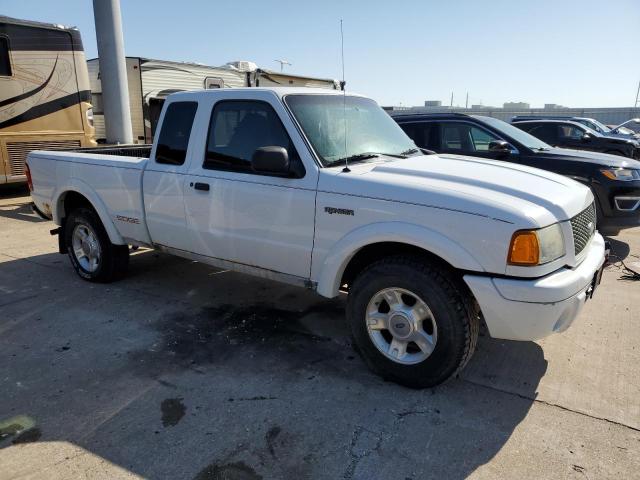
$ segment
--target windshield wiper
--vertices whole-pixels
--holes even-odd
[[[399,154],[390,153],[382,152],[362,152],[364,153],[355,154],[347,157],[343,157],[335,160],[329,163],[328,166],[333,166],[347,162],[350,163],[379,157],[384,156],[403,159],[407,158],[407,155],[403,152]]]
[[[410,155],[414,153],[417,153],[421,150],[417,148],[411,148],[401,152],[399,155],[401,155],[405,156]]]
[[[432,155],[436,154],[436,152],[425,148],[412,148],[401,152],[400,156],[401,155],[406,155],[404,156],[410,155],[416,153],[422,153],[425,155]]]
[[[338,164],[342,164],[346,162],[350,163],[353,162],[379,157],[381,154],[370,152],[372,153],[362,153],[340,158],[328,163],[328,166],[333,166]]]

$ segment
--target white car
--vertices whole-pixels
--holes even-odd
[[[492,337],[531,341],[568,328],[598,284],[604,261],[604,240],[596,231],[594,199],[589,189],[565,177],[527,167],[460,156],[423,154],[376,102],[361,96],[310,89],[217,89],[168,96],[153,147],[118,148],[62,152],[33,151],[27,159],[35,208],[59,225],[60,251],[67,254],[79,276],[91,281],[109,281],[125,273],[130,245],[146,246],[216,266],[295,284],[330,298],[348,292],[347,317],[356,345],[370,367],[386,378],[414,387],[435,386],[463,368],[473,353],[482,320]]]

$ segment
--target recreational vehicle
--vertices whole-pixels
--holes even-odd
[[[95,146],[91,115],[90,93],[87,69],[80,32],[75,28],[16,19],[0,16],[0,184],[25,181],[25,160],[30,150],[54,150]]]
[[[261,69],[253,62],[245,61],[232,62],[220,67],[214,67],[195,63],[167,61],[138,57],[126,57],[126,65],[130,108],[134,142],[143,144],[151,142],[164,100],[169,94],[184,91],[217,88],[293,86],[339,89],[339,83],[335,80],[303,76]],[[99,59],[95,58],[87,61],[97,142],[105,142],[105,132],[102,93],[100,78]]]

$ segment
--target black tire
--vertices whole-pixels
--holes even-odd
[[[446,269],[431,265],[421,258],[410,256],[392,256],[373,263],[358,276],[350,287],[346,313],[355,345],[369,367],[384,378],[412,388],[422,388],[435,386],[456,375],[467,363],[474,352],[478,337],[480,322],[479,313],[471,297]],[[399,288],[416,294],[430,309],[437,326],[437,341],[429,356],[418,363],[408,365],[396,362],[380,351],[369,334],[366,317],[369,302],[380,292],[388,288]]]
[[[122,277],[127,271],[129,260],[129,252],[128,245],[115,245],[111,243],[107,233],[99,217],[93,210],[86,208],[79,208],[72,211],[67,218],[64,231],[65,235],[64,239],[72,266],[80,277],[88,281],[106,283]],[[73,236],[78,225],[88,227],[95,235],[100,252],[98,266],[92,271],[84,267],[74,251]]]

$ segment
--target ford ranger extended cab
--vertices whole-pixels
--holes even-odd
[[[568,178],[526,166],[456,155],[436,155],[421,151],[374,101],[360,96],[309,89],[270,89],[250,88],[179,93],[168,96],[152,148],[118,148],[60,152],[36,151],[28,156],[30,185],[36,209],[59,225],[59,245],[81,278],[105,283],[122,275],[128,263],[129,245],[150,247],[208,264],[299,285],[328,298],[348,292],[346,313],[354,341],[367,364],[384,377],[412,387],[433,386],[456,374],[470,359],[477,341],[480,322],[484,321],[492,337],[531,341],[568,328],[599,283],[604,261],[604,240],[596,230],[594,199],[589,189]]]

